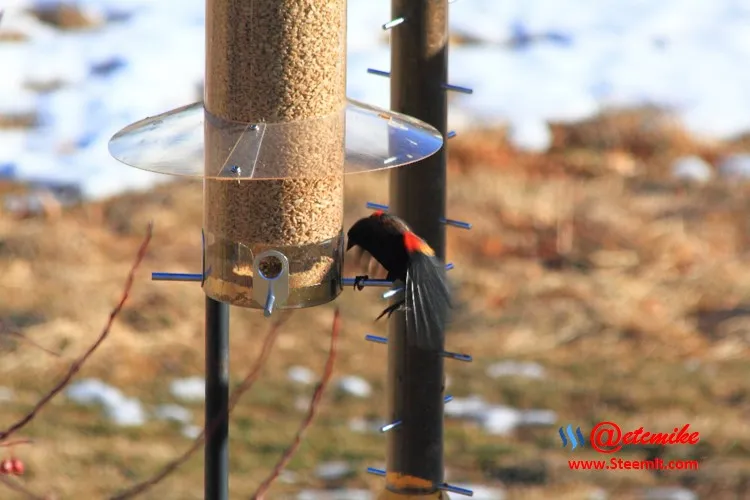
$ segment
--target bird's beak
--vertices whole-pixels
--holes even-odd
[[[348,251],[354,246],[355,246],[354,242],[351,240],[350,239],[347,243],[346,251]]]

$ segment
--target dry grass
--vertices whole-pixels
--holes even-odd
[[[747,362],[750,339],[750,266],[748,262],[747,187],[717,182],[702,186],[682,186],[668,179],[668,165],[677,155],[697,153],[714,162],[728,152],[747,147],[747,139],[730,144],[701,144],[654,111],[619,112],[576,126],[555,125],[555,146],[547,156],[513,153],[497,130],[459,136],[450,142],[450,217],[474,222],[474,230],[449,229],[449,259],[457,265],[450,274],[459,286],[459,306],[448,341],[451,350],[475,354],[474,364],[446,363],[452,395],[481,394],[490,401],[523,408],[549,408],[559,413],[560,423],[588,426],[601,419],[615,420],[625,427],[669,428],[688,423],[702,434],[700,447],[667,451],[702,459],[698,473],[665,473],[662,478],[646,472],[586,473],[566,470],[570,451],[561,450],[556,428],[521,429],[511,437],[488,437],[470,423],[446,421],[446,461],[450,480],[505,484],[515,498],[583,498],[600,486],[614,498],[634,498],[643,486],[687,484],[705,497],[741,499],[749,474],[750,366]],[[128,304],[110,336],[79,376],[98,377],[151,405],[170,401],[167,388],[172,378],[203,373],[203,294],[196,284],[150,282],[150,271],[200,272],[201,184],[175,183],[149,192],[67,209],[56,219],[0,217],[0,317],[14,321],[31,340],[64,354],[60,360],[12,337],[0,337],[2,385],[14,388],[18,400],[5,405],[0,427],[25,413],[72,358],[92,342],[117,298],[148,219],[154,219],[154,235]],[[190,444],[173,426],[155,421],[135,430],[108,425],[98,410],[78,407],[58,397],[23,434],[36,442],[17,451],[28,467],[24,482],[36,491],[56,490],[61,498],[103,498],[148,476]],[[275,483],[268,497],[281,498],[301,487],[323,486],[313,475],[313,466],[322,460],[347,459],[360,471],[344,483],[377,491],[382,481],[364,473],[364,467],[383,465],[384,436],[353,433],[346,425],[351,417],[383,416],[386,350],[362,340],[364,333],[385,333],[371,321],[383,307],[376,291],[345,291],[337,302],[342,311],[342,332],[334,377],[356,373],[372,382],[375,395],[365,402],[329,393],[288,469],[299,472],[299,484]],[[319,374],[327,356],[332,304],[296,313],[281,333],[263,376],[237,408],[231,423],[232,498],[247,497],[268,474],[295,434],[306,408],[295,409],[298,398],[308,401],[313,390],[294,387],[285,377],[286,368],[301,363]],[[239,378],[257,355],[267,322],[257,310],[232,309],[231,372]],[[345,226],[364,214],[364,201],[387,202],[387,173],[348,177]],[[174,475],[142,498],[181,499],[202,498],[202,457],[196,456]],[[483,371],[492,361],[506,358],[536,361],[546,366],[549,380],[489,379]],[[511,480],[508,467],[536,468],[546,466],[542,484],[523,485]],[[201,405],[192,405],[198,424],[202,417]]]

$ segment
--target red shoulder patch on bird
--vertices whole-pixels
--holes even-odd
[[[422,253],[431,256],[435,256],[434,250],[423,240],[418,236],[412,232],[404,232],[404,245],[408,253]]]
[[[378,217],[382,216],[385,212],[382,210],[376,210],[370,215],[373,217]]]

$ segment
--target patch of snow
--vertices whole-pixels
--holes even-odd
[[[693,182],[701,183],[708,182],[713,176],[713,170],[710,164],[698,156],[688,156],[679,158],[672,164],[672,176],[676,179]]]
[[[369,420],[361,417],[357,417],[349,420],[348,425],[349,429],[354,432],[359,433],[380,433],[380,428],[388,423],[383,419],[373,420]]]
[[[170,393],[176,398],[185,401],[196,402],[205,400],[205,378],[198,376],[188,378],[173,380],[170,385]]]
[[[544,367],[537,363],[529,362],[502,361],[494,363],[487,368],[486,373],[490,378],[498,378],[508,376],[516,376],[530,378],[540,379],[545,377],[545,372]]]
[[[444,415],[447,417],[460,418],[474,418],[486,410],[489,405],[479,396],[473,395],[466,398],[454,398],[450,403],[445,405],[444,410]]]
[[[287,484],[296,484],[299,480],[299,476],[296,472],[285,469],[281,471],[278,478],[280,482]]]
[[[352,468],[349,463],[342,461],[333,461],[331,462],[325,462],[318,465],[315,470],[315,475],[316,477],[325,481],[334,481],[342,479],[352,473]]]
[[[495,488],[482,485],[458,483],[451,483],[451,485],[470,490],[474,493],[471,498],[474,500],[505,500],[507,497],[505,491],[499,488]]]
[[[487,409],[480,417],[481,424],[486,433],[493,435],[504,435],[511,434],[522,422],[522,412],[514,408],[502,406],[496,406]]]
[[[551,410],[532,410],[523,410],[522,418],[523,424],[529,426],[549,426],[554,425],[558,421],[558,417],[557,413]]]
[[[737,154],[726,157],[719,165],[719,172],[721,176],[731,179],[746,179],[750,178],[750,154]]]
[[[83,379],[70,384],[66,391],[68,398],[77,403],[82,404],[100,404],[105,405],[112,404],[116,404],[126,399],[123,393],[117,388],[109,385],[97,379]]]
[[[15,396],[13,390],[7,387],[0,387],[0,402],[10,402],[14,400]]]
[[[697,494],[688,489],[676,487],[660,487],[658,488],[649,488],[644,493],[643,500],[697,500],[698,498]]]
[[[294,403],[294,408],[301,412],[305,412],[309,410],[310,405],[311,401],[310,397],[300,396],[296,396]]]
[[[296,496],[297,500],[372,500],[376,497],[369,491],[360,489],[337,489],[333,490],[303,490]]]
[[[479,423],[483,430],[489,434],[500,435],[511,434],[518,426],[542,426],[553,425],[557,420],[557,414],[551,410],[533,409],[522,410],[502,405],[489,404],[479,396],[474,395],[466,398],[455,398],[449,404],[445,406],[444,413],[446,417],[469,420]]]
[[[587,495],[587,500],[607,500],[608,496],[607,492],[603,489],[599,488],[597,488]]]
[[[309,385],[315,382],[316,376],[314,372],[307,367],[299,366],[293,366],[288,370],[287,375],[289,380],[296,383],[304,385]]]
[[[80,404],[97,404],[102,406],[107,417],[116,425],[127,426],[136,426],[143,425],[146,421],[146,413],[138,399],[126,397],[120,390],[97,379],[84,379],[72,383],[65,392],[69,399]]]
[[[346,394],[360,398],[366,398],[370,396],[372,391],[370,384],[363,378],[356,376],[346,376],[338,380],[337,386],[340,391]]]
[[[543,153],[547,151],[551,145],[553,137],[550,129],[546,122],[542,119],[534,119],[532,116],[527,118],[520,119],[511,123],[507,131],[507,138],[510,144],[519,151],[534,153]]]
[[[203,429],[199,426],[195,425],[183,425],[181,432],[183,436],[189,439],[195,439],[199,436]]]
[[[114,423],[121,426],[139,426],[145,424],[147,419],[145,411],[140,401],[135,398],[127,398],[116,404],[104,405],[105,413],[110,419]]]
[[[186,424],[192,421],[193,416],[191,411],[178,405],[171,404],[167,405],[162,405],[156,408],[154,412],[156,418],[164,420],[169,420]]]

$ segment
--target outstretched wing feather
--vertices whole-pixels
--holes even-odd
[[[437,350],[442,349],[442,336],[448,320],[450,310],[452,306],[449,288],[444,267],[436,258],[423,254],[412,255],[412,257],[407,276],[405,289],[406,293],[407,323],[410,331],[414,333],[413,343],[424,349]]]

